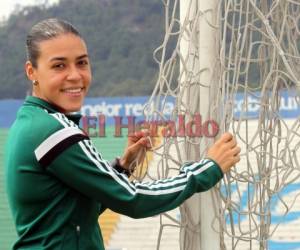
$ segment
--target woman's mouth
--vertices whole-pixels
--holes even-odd
[[[69,96],[76,97],[81,96],[82,92],[83,94],[84,87],[74,87],[70,88],[66,88],[61,90],[61,91]]]

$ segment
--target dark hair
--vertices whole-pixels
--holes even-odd
[[[27,36],[26,42],[26,46],[27,60],[31,61],[33,67],[37,68],[37,60],[40,55],[39,44],[40,42],[55,38],[56,37],[63,34],[69,34],[67,33],[73,34],[77,36],[82,37],[78,31],[73,25],[66,21],[54,18],[46,19],[34,25],[31,29]]]

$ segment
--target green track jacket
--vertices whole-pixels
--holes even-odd
[[[173,209],[196,192],[206,191],[215,185],[223,176],[222,172],[215,162],[205,158],[199,162],[186,164],[182,167],[178,176],[168,179],[145,183],[137,182],[130,182],[125,174],[120,173],[109,164],[94,147],[91,141],[78,126],[80,116],[60,114],[52,105],[38,98],[29,96],[18,112],[16,120],[10,130],[6,147],[6,159],[5,163],[7,190],[9,202],[12,212],[18,236],[18,240],[12,249],[49,250],[103,250],[104,246],[98,222],[98,215],[108,207],[116,212],[135,218],[139,218],[151,216]]]

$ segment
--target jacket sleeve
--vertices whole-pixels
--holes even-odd
[[[185,200],[197,192],[206,191],[215,185],[223,176],[223,174],[218,165],[210,159],[204,159],[199,162],[189,163],[182,166],[178,176],[161,180],[149,182],[130,182],[127,176],[118,172],[105,160],[100,155],[89,139],[78,135],[69,143],[64,131],[64,140],[57,139],[50,148],[50,143],[45,143],[44,148],[40,145],[43,150],[40,150],[37,159],[41,164],[45,168],[66,184],[89,197],[99,201],[106,207],[116,212],[135,218],[140,218],[152,216],[172,209],[178,206]],[[69,132],[73,138],[75,133]],[[40,159],[44,159],[43,163]]]

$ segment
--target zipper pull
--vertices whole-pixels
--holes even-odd
[[[76,231],[79,236],[80,234],[80,226],[78,224],[76,227]]]
[[[77,250],[79,250],[79,245],[80,231],[80,226],[78,225],[76,225],[76,230],[77,238],[76,236],[77,239],[76,240]]]

